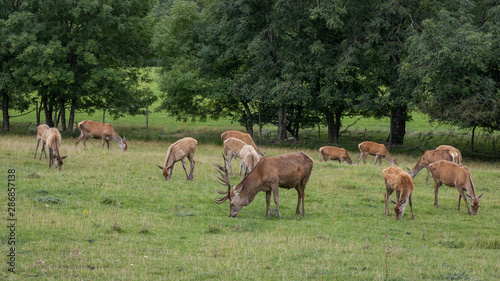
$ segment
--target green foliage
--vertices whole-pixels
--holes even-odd
[[[415,87],[413,93],[421,111],[427,113],[432,119],[466,128],[481,127],[486,130],[491,131],[500,129],[500,114],[498,107],[500,103],[500,93],[499,89],[500,77],[498,51],[500,34],[497,26],[498,6],[492,2],[461,1],[460,5],[441,6],[436,9],[435,16],[426,20],[422,24],[422,30],[411,36],[407,47],[409,55],[404,64],[403,70],[408,81],[413,81]]]

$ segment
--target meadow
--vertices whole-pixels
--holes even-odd
[[[343,280],[495,280],[500,274],[500,200],[497,195],[500,167],[494,146],[484,141],[484,152],[467,151],[467,132],[434,131],[425,144],[421,141],[430,130],[423,120],[418,118],[409,125],[407,147],[390,150],[402,168],[414,166],[423,150],[445,142],[465,151],[463,163],[471,169],[477,192],[484,193],[477,217],[468,215],[464,205],[457,211],[458,191],[443,185],[439,192],[439,209],[435,209],[433,181],[426,185],[424,169],[416,176],[413,203],[415,219],[411,221],[408,207],[401,221],[396,221],[392,208],[390,218],[384,214],[384,182],[380,172],[389,164],[384,158],[381,165],[373,165],[374,157],[368,157],[367,164],[349,165],[336,162],[319,162],[318,148],[325,144],[326,130],[319,137],[316,130],[305,130],[300,144],[271,144],[268,137],[260,149],[270,156],[299,151],[309,154],[315,161],[311,177],[306,188],[305,218],[295,216],[297,191],[281,189],[279,196],[282,219],[275,217],[265,218],[265,194],[261,194],[235,218],[229,218],[229,203],[218,205],[213,202],[217,189],[224,189],[216,182],[213,161],[222,164],[220,134],[227,129],[244,129],[228,120],[211,121],[206,123],[181,123],[161,114],[150,116],[150,136],[144,137],[143,117],[126,117],[112,122],[120,134],[127,137],[129,149],[125,154],[111,141],[109,150],[101,148],[100,140],[88,139],[86,148],[81,144],[74,146],[78,133],[64,133],[61,154],[69,155],[61,171],[48,168],[48,161],[33,158],[37,138],[29,132],[36,128],[28,115],[14,120],[13,133],[0,135],[0,163],[5,188],[8,184],[8,169],[15,169],[16,187],[15,274],[9,273],[8,256],[11,246],[6,243],[11,234],[5,226],[0,230],[2,259],[0,280],[53,280],[60,279],[105,280]],[[175,139],[191,135],[199,140],[193,181],[187,181],[181,163],[175,164],[172,181],[166,182],[156,164],[163,165],[168,147]],[[363,120],[341,139],[354,161],[360,155],[354,143],[364,137],[379,141],[387,136],[387,120]],[[4,187],[0,200],[4,225],[8,225],[8,193]],[[230,181],[236,185],[242,178],[235,175]],[[233,164],[235,171],[239,164],[234,159]],[[266,128],[267,134],[272,135],[272,128]],[[482,159],[485,154],[490,156],[486,162]],[[77,121],[87,116],[80,114]]]

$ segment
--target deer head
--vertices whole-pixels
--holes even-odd
[[[68,156],[61,157],[59,156],[54,157],[56,158],[55,164],[57,169],[60,170],[62,170],[63,160],[64,159],[68,157]]]
[[[165,181],[167,181],[171,179],[171,168],[163,167],[159,165],[156,166],[159,167],[162,171],[162,173],[165,179]]]
[[[485,193],[483,192],[480,196],[475,199],[473,198],[468,194],[465,195],[469,198],[469,199],[471,203],[472,213],[473,215],[477,215],[477,214],[479,207],[479,201],[483,195]]]
[[[123,151],[127,151],[128,145],[127,147],[127,142],[125,136],[122,138],[122,149]]]
[[[407,203],[407,199],[406,199],[400,203],[397,203],[391,199],[392,203],[396,204],[395,205],[394,210],[395,211],[397,220],[401,220],[405,210]]]

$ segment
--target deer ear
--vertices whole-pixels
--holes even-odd
[[[469,194],[465,194],[467,198],[470,198],[468,199],[472,200],[472,198]]]
[[[126,142],[126,137],[124,135],[123,140],[123,142]]]
[[[61,159],[64,159],[68,157],[69,156],[63,156],[65,157],[61,157]]]
[[[156,166],[159,167],[162,171],[163,169],[164,168],[159,165]]]
[[[395,206],[397,204],[394,200],[390,199],[390,200]]]
[[[482,195],[483,197],[484,192],[477,198],[480,199],[481,199]]]

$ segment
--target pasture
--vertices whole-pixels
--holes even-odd
[[[117,131],[128,138],[129,150],[123,154],[113,141],[109,149],[102,149],[100,140],[87,140],[87,147],[74,145],[77,134],[64,134],[60,154],[68,156],[61,171],[48,168],[48,161],[33,159],[36,142],[34,135],[20,134],[2,135],[0,139],[0,165],[6,187],[9,169],[15,169],[16,183],[16,274],[9,273],[6,255],[10,252],[7,240],[10,234],[5,226],[0,232],[2,261],[0,279],[13,280],[43,280],[66,279],[95,280],[324,280],[495,280],[500,274],[500,200],[497,194],[500,165],[496,162],[464,157],[463,163],[471,169],[477,192],[484,193],[477,216],[469,216],[464,205],[457,211],[458,191],[443,185],[439,191],[439,209],[435,209],[433,181],[426,185],[424,169],[416,176],[413,203],[415,219],[411,221],[408,207],[401,221],[396,221],[392,206],[390,218],[384,214],[384,182],[380,172],[390,164],[384,158],[381,165],[373,165],[374,157],[369,155],[366,165],[349,165],[331,161],[319,162],[319,146],[265,146],[261,148],[268,156],[300,151],[309,154],[315,161],[311,176],[305,191],[305,218],[295,216],[297,191],[280,189],[279,200],[282,220],[276,217],[265,218],[265,193],[260,193],[250,205],[242,209],[237,218],[229,218],[229,204],[216,205],[212,200],[223,187],[216,182],[213,161],[222,164],[222,144],[215,143],[221,132],[232,127],[229,121],[207,126],[205,130],[168,129],[169,134],[162,139],[160,131],[153,139],[145,140],[131,135],[135,127],[117,126]],[[176,139],[196,132],[206,137],[200,140],[195,156],[196,164],[193,181],[187,181],[181,164],[175,164],[171,181],[166,182],[156,164],[163,165],[168,147]],[[413,167],[420,155],[398,150],[391,152],[401,168]],[[7,226],[7,193],[5,188],[0,198],[4,222]],[[360,153],[357,149],[347,148],[354,162]],[[237,184],[241,177],[231,177],[231,184]],[[239,161],[233,160],[233,168],[236,173]]]

